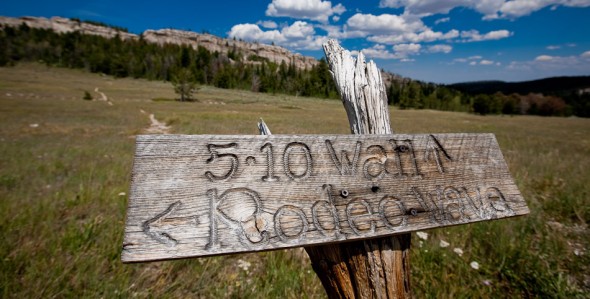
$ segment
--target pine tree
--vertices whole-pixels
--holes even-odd
[[[199,89],[191,71],[183,68],[176,72],[172,77],[172,83],[174,87],[175,93],[180,95],[179,101],[183,102],[186,101],[192,101],[192,95]]]

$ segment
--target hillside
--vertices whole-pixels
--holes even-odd
[[[328,98],[339,98],[326,61],[293,53],[282,47],[222,38],[211,35],[173,29],[147,30],[140,35],[129,33],[126,29],[97,22],[55,17],[50,19],[32,17],[14,18],[0,17],[0,66],[8,66],[23,62],[41,62],[53,66],[84,69],[93,72],[116,76],[172,81],[182,73],[187,73],[187,80],[200,84],[229,89],[238,89],[262,92]],[[510,83],[495,81],[466,83],[447,86],[413,80],[381,70],[390,104],[404,109],[427,109],[472,112],[483,114],[533,114],[549,116],[590,116],[589,93],[584,93],[590,86],[588,77],[558,78],[519,83]],[[484,97],[484,93],[495,93],[499,90],[503,93]],[[524,93],[519,98],[515,92]]]
[[[233,51],[241,52],[244,57],[260,57],[278,64],[284,62],[288,65],[292,64],[299,69],[309,69],[318,64],[318,59],[291,52],[283,47],[223,38],[208,34],[201,34],[189,31],[170,29],[148,30],[139,35],[127,32],[121,28],[98,23],[60,17],[45,18],[41,17],[26,17],[16,18],[0,16],[0,27],[18,27],[24,24],[31,28],[48,29],[60,33],[78,32],[82,34],[96,35],[108,38],[113,38],[117,36],[123,40],[137,40],[141,37],[146,41],[160,45],[168,43],[178,45],[189,45],[196,51],[200,45],[211,52],[217,52],[225,54]],[[254,60],[250,63],[257,64]]]
[[[296,60],[304,56],[289,52],[283,48],[231,40],[233,48],[227,39],[177,30],[148,31],[139,38],[126,32],[124,28],[116,27],[96,22],[54,18],[50,21],[38,18],[24,18],[35,21],[18,23],[20,19],[5,18],[0,28],[0,66],[12,66],[24,62],[41,62],[49,66],[83,69],[88,71],[122,78],[127,77],[172,81],[184,73],[187,81],[229,89],[242,89],[270,93],[278,93],[329,98],[337,98],[338,96],[325,61],[307,57],[305,61]],[[174,39],[170,36],[182,37]],[[193,43],[185,43],[181,41],[189,41]]]
[[[564,94],[569,94],[573,92],[578,93],[590,93],[590,76],[573,76],[571,77],[555,77],[529,81],[517,82],[491,81],[484,81],[460,83],[448,85],[451,87],[464,92],[475,94],[492,94],[498,92],[505,94],[510,94],[514,93],[523,94],[535,93],[563,95]]]

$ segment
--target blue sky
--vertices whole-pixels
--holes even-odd
[[[219,1],[124,1],[102,0],[75,1],[71,0],[42,1],[20,0],[0,3],[0,15],[17,17],[22,16],[60,16],[99,21],[128,28],[131,32],[140,33],[147,29],[175,28],[200,32],[205,31],[223,37],[232,37],[280,45],[293,51],[318,58],[324,57],[321,44],[330,38],[338,39],[344,47],[352,51],[361,51],[381,68],[410,78],[437,83],[450,83],[480,80],[521,81],[561,75],[590,75],[590,0],[451,0],[447,1],[427,0],[378,0],[356,1],[293,0]]]

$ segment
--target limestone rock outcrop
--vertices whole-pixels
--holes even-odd
[[[0,25],[5,26],[18,27],[24,23],[29,27],[34,28],[38,28],[52,30],[58,33],[65,33],[77,31],[83,34],[99,35],[108,38],[113,38],[118,35],[121,39],[137,39],[138,35],[119,30],[109,27],[97,25],[66,18],[60,17],[45,18],[41,17],[24,17],[18,18],[4,17],[0,16]]]
[[[246,42],[238,40],[221,38],[210,34],[201,34],[193,32],[171,29],[162,29],[158,30],[146,30],[142,35],[145,41],[161,44],[167,43],[181,45],[189,45],[196,49],[201,46],[212,52],[226,53],[233,51],[240,54],[245,62],[256,63],[256,59],[248,59],[254,56],[260,57],[279,64],[284,62],[288,65],[292,63],[299,69],[309,69],[319,62],[313,57],[307,57],[297,53],[293,53],[282,47],[257,43]]]
[[[212,52],[226,53],[233,51],[242,56],[244,62],[253,64],[260,63],[258,59],[262,58],[279,64],[284,62],[288,65],[292,63],[299,69],[309,69],[318,63],[317,59],[292,52],[282,47],[278,46],[247,42],[223,38],[208,34],[201,34],[189,31],[170,29],[161,29],[159,30],[147,30],[141,34],[145,41],[160,44],[166,44],[189,45],[195,49],[201,46]],[[138,39],[139,35],[119,30],[115,28],[93,24],[82,21],[59,17],[46,18],[40,17],[23,17],[19,18],[5,17],[0,17],[0,26],[6,26],[17,27],[24,23],[29,27],[34,28],[40,28],[52,30],[58,33],[64,33],[77,31],[83,34],[99,35],[108,38],[114,38],[117,36],[122,39]]]

